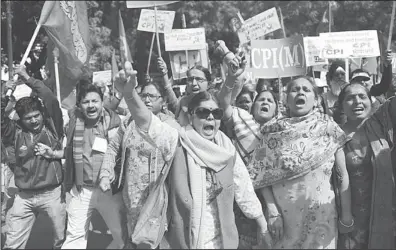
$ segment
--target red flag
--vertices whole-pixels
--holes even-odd
[[[86,1],[46,1],[42,10],[39,22],[45,29],[50,39],[48,45],[47,65],[51,71],[51,75],[54,80],[54,68],[52,51],[55,46],[59,48],[59,75],[61,99],[64,100],[73,90],[79,78],[83,75],[88,73],[88,65],[91,47],[91,43],[89,35],[89,28]]]
[[[127,41],[123,22],[120,10],[119,13],[119,29],[120,47],[121,60],[123,67],[125,62],[126,61],[133,62],[132,58]]]

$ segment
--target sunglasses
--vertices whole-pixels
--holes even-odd
[[[211,113],[213,115],[214,119],[219,120],[221,120],[223,117],[224,113],[223,109],[218,108],[214,109],[213,110],[201,107],[199,107],[194,110],[193,114],[198,115],[196,116],[200,119],[207,119]]]

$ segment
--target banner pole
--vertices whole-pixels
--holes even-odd
[[[13,53],[12,34],[12,11],[11,9],[12,1],[6,1],[7,7],[7,38],[8,58],[8,63],[9,79],[12,79],[14,70],[13,67]]]
[[[59,50],[56,46],[53,51],[54,61],[55,74],[56,86],[56,90],[57,98],[60,104],[61,104],[60,90],[59,75],[58,66]]]
[[[160,44],[158,31],[157,22],[157,9],[156,4],[154,4],[155,18],[155,29],[156,33],[155,31],[157,41],[157,45],[159,57],[162,57],[161,54]]]
[[[392,13],[390,25],[388,37],[387,50],[390,50],[391,48],[392,32],[393,34],[394,21],[396,13],[395,14],[396,5],[396,1],[393,1]]]
[[[186,29],[186,22],[185,15],[183,12],[182,17],[182,28],[185,29]],[[186,59],[187,65],[187,71],[189,68],[189,55],[188,50],[185,50]]]
[[[345,58],[345,80],[348,84],[349,80],[349,58]]]
[[[150,47],[148,61],[147,65],[147,69],[146,74],[149,75],[149,70],[151,59],[153,47],[154,42],[155,38],[155,35],[157,34],[153,33]]]

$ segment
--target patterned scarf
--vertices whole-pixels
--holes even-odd
[[[261,131],[263,134],[263,138],[253,154],[249,170],[255,189],[261,188],[275,184],[282,181],[289,180],[300,177],[320,167],[322,163],[334,156],[335,152],[347,142],[348,138],[338,125],[334,122],[332,118],[316,110],[303,117],[283,117],[269,122],[262,126]]]

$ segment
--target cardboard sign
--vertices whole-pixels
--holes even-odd
[[[253,40],[252,43],[251,57],[252,61],[252,66],[255,77],[260,78],[269,78],[288,77],[302,75],[306,75],[306,69],[305,56],[303,44],[303,37],[301,35],[293,37],[281,39],[265,40]]]
[[[99,86],[107,86],[112,84],[112,72],[111,70],[108,70],[104,71],[99,71],[93,72],[93,83],[98,85]]]
[[[192,28],[190,29],[174,29],[169,33],[164,33],[165,43],[165,50],[168,51],[195,50],[200,50],[206,48],[205,28]]]
[[[189,65],[187,65],[186,55],[186,51],[175,51],[169,52],[170,59],[173,78],[175,80],[186,78],[187,78],[187,70],[195,65],[199,65],[209,69],[209,59],[206,47],[205,49],[188,51],[188,56],[189,60],[188,61]]]
[[[306,65],[309,66],[319,65],[328,64],[328,60],[324,58],[321,57],[321,51],[323,50],[324,46],[324,42],[322,38],[320,37],[305,37],[303,38],[304,42],[304,46],[306,62]]]
[[[243,44],[256,39],[281,28],[281,27],[277,13],[276,8],[274,7],[255,16],[249,19],[245,20],[242,26],[238,31],[238,35],[240,43]]]
[[[155,10],[143,9],[141,11],[138,25],[137,30],[149,32],[156,32],[155,27]],[[161,33],[166,33],[171,31],[172,30],[175,13],[174,11],[166,11],[158,10],[157,13],[157,24],[158,32]]]
[[[158,6],[165,5],[177,2],[179,1],[126,1],[127,8],[144,8]]]
[[[396,74],[396,53],[392,53],[392,70],[393,74]]]
[[[380,52],[378,38],[376,30],[370,30],[366,31],[350,31],[342,32],[320,33],[320,37],[324,38],[324,43],[325,45],[322,52],[322,56],[325,58],[346,58],[369,57],[373,57],[380,56]]]

